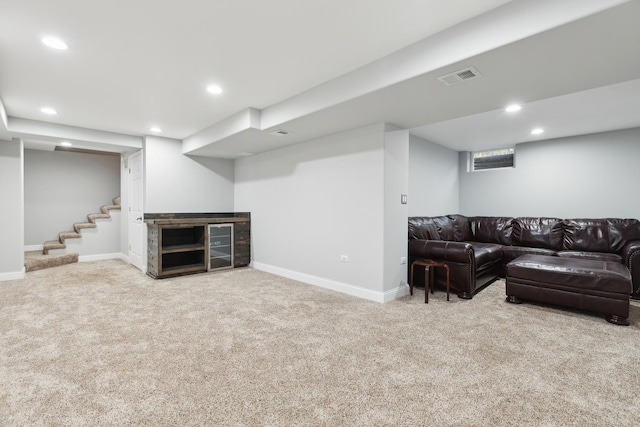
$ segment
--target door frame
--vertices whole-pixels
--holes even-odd
[[[128,202],[127,214],[128,242],[128,253],[129,263],[144,272],[146,272],[146,229],[142,220],[138,221],[144,225],[138,228],[141,250],[140,257],[140,266],[135,262],[137,257],[131,255],[131,250],[135,236],[134,236],[132,224],[133,219],[131,215],[136,215],[132,212],[133,198],[134,192],[132,188],[133,184],[131,169],[132,161],[139,161],[141,178],[139,184],[140,187],[138,193],[143,200],[140,200],[141,212],[140,217],[144,211],[144,173],[143,150],[141,149],[128,156],[127,161],[127,180]]]

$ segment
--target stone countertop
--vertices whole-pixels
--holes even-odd
[[[144,222],[148,224],[165,225],[180,225],[203,224],[235,223],[250,222],[250,218],[234,217],[223,217],[221,218],[183,218],[161,219],[145,219]]]

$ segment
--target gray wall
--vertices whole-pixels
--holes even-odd
[[[253,265],[257,268],[316,285],[341,291],[373,300],[382,300],[384,292],[383,287],[384,192],[385,126],[380,124],[286,147],[237,160],[235,166],[235,208],[239,211],[250,211],[252,215],[252,237]],[[340,262],[340,255],[347,255],[350,262]]]
[[[19,140],[0,141],[0,222],[3,226],[0,250],[0,281],[24,278],[24,213],[23,148],[23,143]]]
[[[452,150],[412,135],[409,136],[409,195],[408,200],[409,216],[432,216],[459,213],[459,186],[458,153]]]
[[[144,211],[148,213],[205,212],[232,212],[234,208],[234,164],[232,160],[208,158],[195,156],[191,157],[182,154],[181,141],[172,139],[146,136],[144,146],[144,160],[145,190]]]
[[[25,187],[25,245],[41,245],[47,240],[56,240],[59,232],[72,230],[73,223],[87,221],[86,215],[90,213],[98,213],[101,205],[112,204],[112,198],[120,195],[120,157],[58,151],[25,150],[25,169],[24,173]]]
[[[640,217],[640,191],[637,186],[640,181],[640,128],[520,144],[516,146],[516,167],[512,169],[472,172],[466,172],[466,153],[460,153],[460,213],[467,215],[522,216],[553,216],[562,218],[589,217]]]

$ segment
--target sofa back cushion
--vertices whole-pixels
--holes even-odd
[[[471,224],[471,227],[475,241],[487,243],[496,243],[508,246],[512,245],[513,241],[513,222],[514,218],[508,217],[491,217],[486,216],[482,217],[473,217],[467,218]]]
[[[640,221],[636,219],[628,219],[608,218],[609,228],[609,242],[614,252],[619,253],[628,242],[635,241],[640,241]]]
[[[558,251],[563,249],[563,238],[564,232],[562,219],[556,218],[526,217],[518,217],[513,222],[513,245],[525,247],[550,249]]]
[[[462,241],[473,241],[473,236],[470,223],[468,220],[468,218],[462,215],[457,214],[455,215],[447,215],[452,220],[454,232],[455,241],[461,242]]]
[[[455,241],[454,224],[452,220],[449,216],[436,216],[432,218],[434,223],[437,229],[440,239],[446,241]]]
[[[409,230],[409,239],[435,240],[454,241],[468,241],[473,240],[470,224],[464,215],[451,215],[431,217],[410,217],[408,222]]]
[[[564,250],[578,251],[619,253],[627,242],[635,240],[640,240],[640,225],[636,219],[621,219],[611,218],[609,219],[569,219],[564,221],[564,227],[565,231],[563,245]]]
[[[573,251],[607,252],[611,252],[609,247],[608,224],[606,219],[569,219],[564,221],[564,226],[565,230],[563,244],[563,249]]]
[[[433,218],[429,217],[410,217],[408,220],[408,234],[409,240],[417,239],[424,240],[440,240],[438,230],[433,220]]]

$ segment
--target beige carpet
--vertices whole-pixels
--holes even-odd
[[[633,302],[630,328],[611,325],[600,316],[530,304],[512,305],[504,302],[504,284],[498,281],[468,302],[454,297],[448,304],[438,291],[425,306],[422,293],[386,304],[377,304],[250,269],[212,273],[155,281],[119,260],[67,265],[29,273],[25,280],[0,283],[0,421],[1,426],[74,425],[345,426],[499,426],[503,425],[586,426],[633,426],[640,420],[640,304]]]

